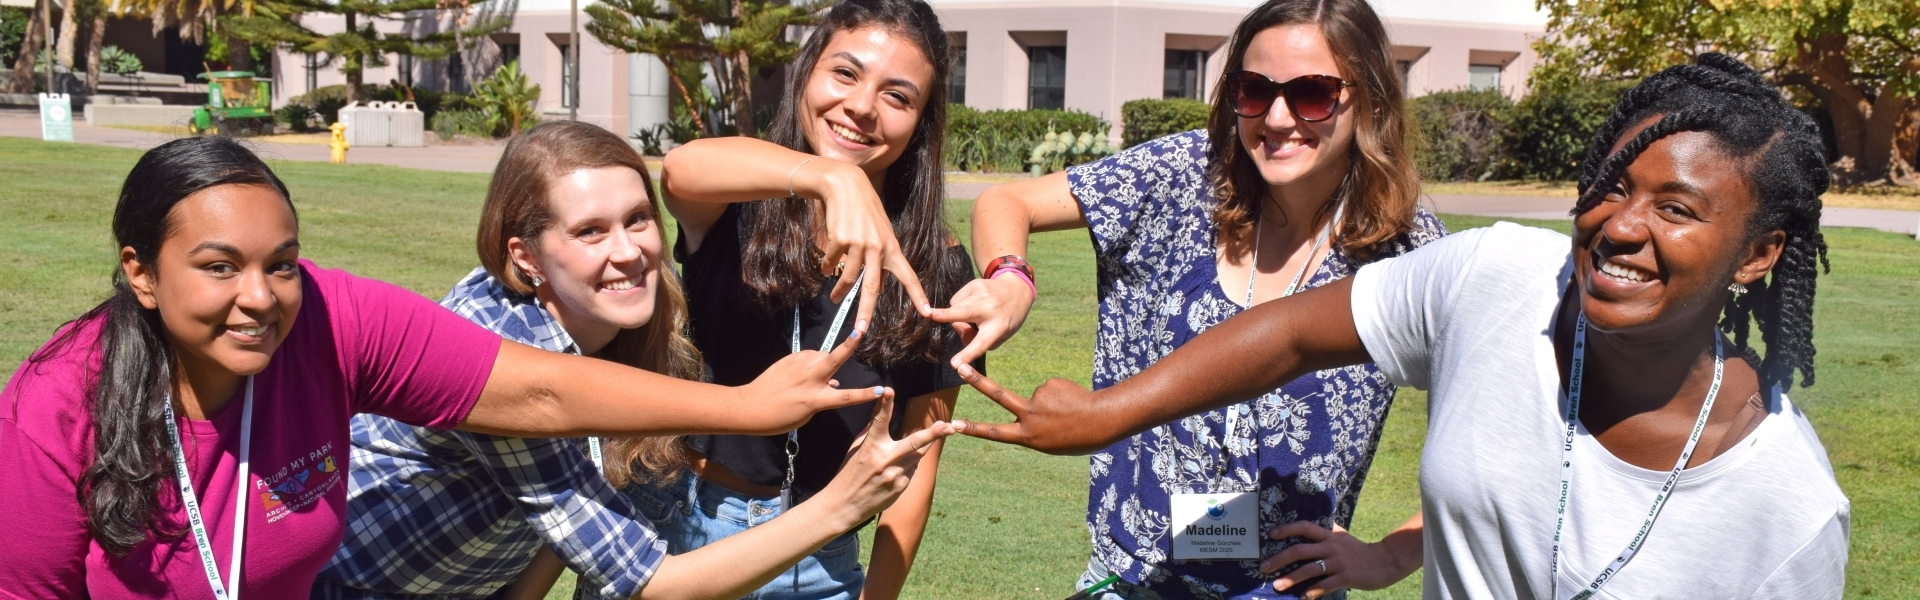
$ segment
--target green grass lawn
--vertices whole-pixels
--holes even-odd
[[[1818,427],[1842,486],[1854,503],[1850,597],[1920,598],[1920,408],[1920,287],[1920,243],[1899,234],[1830,228],[1834,274],[1823,279],[1818,312],[1819,386],[1793,394]],[[1058,458],[956,436],[950,441],[929,531],[907,591],[914,598],[1062,598],[1087,560],[1085,458]],[[139,154],[131,150],[0,138],[0,290],[0,370],[9,373],[59,325],[104,298],[114,259],[108,228],[118,186]],[[301,217],[303,253],[320,264],[388,280],[436,299],[475,263],[472,238],[487,180],[484,175],[286,161],[272,163],[291,189]],[[1088,381],[1096,309],[1092,257],[1084,231],[1036,235],[1030,254],[1044,282],[1042,296],[1021,334],[992,355],[990,369],[996,378],[1017,390],[1028,391],[1050,375]],[[1353,530],[1369,540],[1385,533],[1419,507],[1416,475],[1425,415],[1424,395],[1407,389],[1394,407]],[[968,389],[961,399],[960,417],[990,421],[1006,420],[1000,409]],[[1365,598],[1417,598],[1418,577],[1384,592],[1354,595]],[[965,240],[967,203],[951,205],[956,233]],[[1448,216],[1454,230],[1489,224],[1492,219]],[[1566,222],[1534,223],[1565,230]]]

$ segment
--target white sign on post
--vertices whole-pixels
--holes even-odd
[[[73,142],[73,133],[72,113],[69,95],[42,93],[39,98],[43,140],[48,141]]]

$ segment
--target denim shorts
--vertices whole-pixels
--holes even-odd
[[[768,522],[784,512],[778,497],[764,497],[742,494],[703,480],[690,471],[682,471],[681,476],[670,484],[627,485],[621,490],[655,526],[661,539],[667,541],[669,554],[683,554]],[[849,531],[829,542],[823,547],[745,598],[757,600],[852,600],[859,598],[864,586],[864,573],[859,561],[860,547],[857,531]]]

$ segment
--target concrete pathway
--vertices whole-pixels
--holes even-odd
[[[483,173],[491,173],[503,149],[502,145],[444,145],[419,148],[362,147],[349,150],[349,162],[357,164],[381,164],[410,168]],[[1568,198],[1473,195],[1429,196],[1436,212],[1528,219],[1567,219],[1573,200]],[[1823,227],[1861,227],[1914,235],[1920,232],[1920,212],[1891,210],[1829,207],[1823,211]],[[76,142],[97,144],[145,150],[174,138],[166,134],[91,126],[79,121],[74,128]],[[253,141],[249,144],[266,159],[328,161],[328,147],[321,145]],[[40,138],[38,111],[23,109],[0,109],[0,136]],[[956,181],[947,184],[948,196],[959,199],[972,199],[999,182]]]
[[[503,145],[440,145],[420,148],[356,147],[349,150],[348,159],[351,164],[381,164],[400,167],[435,170],[490,173],[504,149]],[[172,140],[175,136],[154,132],[91,126],[82,121],[74,123],[75,142],[146,150]],[[329,148],[325,145],[280,143],[247,139],[246,144],[267,160],[329,161]],[[0,109],[0,136],[21,137],[39,139],[41,134],[37,110]]]

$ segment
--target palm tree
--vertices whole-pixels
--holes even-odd
[[[336,57],[342,60],[341,72],[348,78],[348,100],[359,100],[364,69],[388,65],[386,54],[410,55],[428,59],[443,58],[458,50],[453,32],[443,32],[416,37],[406,32],[383,34],[374,27],[375,20],[401,20],[407,12],[437,8],[438,0],[261,0],[250,14],[220,18],[220,24],[237,37],[250,42],[285,48],[294,52],[322,56],[322,62],[330,62]],[[295,22],[294,16],[308,13],[332,14],[344,17],[345,27],[339,33],[323,34]],[[511,21],[495,19],[466,29],[469,42],[509,26]]]

